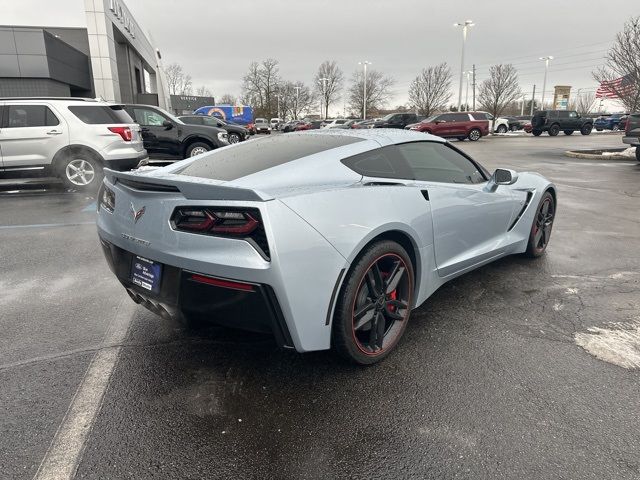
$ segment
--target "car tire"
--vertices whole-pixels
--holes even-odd
[[[564,134],[568,136],[573,134],[574,132],[574,130],[564,130]]]
[[[596,131],[600,132],[604,130],[601,128],[596,128]]]
[[[208,144],[201,142],[194,142],[187,147],[185,154],[185,158],[190,158],[207,152],[211,150],[211,148]]]
[[[618,124],[615,124],[614,126],[613,124],[612,131],[619,131],[620,129],[619,125]]]
[[[551,136],[556,136],[559,134],[560,130],[560,129],[559,125],[555,124],[553,125],[551,125],[548,131],[548,135]]]
[[[543,255],[546,251],[550,238],[556,211],[554,196],[547,190],[543,195],[536,209],[536,213],[532,223],[526,252],[524,253],[531,258],[537,258]]]
[[[508,128],[506,125],[502,124],[496,128],[496,133],[498,133],[502,134],[507,133],[508,129]]]
[[[593,127],[591,124],[586,124],[585,126],[584,124],[580,131],[582,135],[590,135],[591,132]]]
[[[475,128],[471,130],[468,135],[469,140],[474,142],[479,140],[482,136],[481,132],[479,129],[475,129]]]
[[[239,143],[241,140],[241,138],[239,134],[235,132],[232,132],[228,134],[228,140],[230,144],[232,144]]]
[[[464,137],[460,136],[456,138],[458,139],[456,140],[463,141],[468,137]]]
[[[534,129],[533,131],[532,129],[532,134],[535,136],[540,136],[543,132],[542,130],[538,130]]]
[[[398,343],[405,330],[410,317],[413,298],[414,274],[412,262],[405,249],[395,241],[381,240],[370,245],[360,254],[345,277],[335,307],[332,329],[332,344],[335,351],[344,358],[359,365],[371,365],[384,359]]]
[[[103,173],[103,166],[101,161],[97,159],[95,154],[90,153],[89,151],[72,149],[64,153],[63,159],[57,162],[58,176],[60,177],[67,188],[80,191],[96,191],[102,183]]]
[[[640,162],[640,147],[636,146],[635,154],[636,158],[637,161]]]

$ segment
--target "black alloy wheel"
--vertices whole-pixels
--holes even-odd
[[[580,131],[582,135],[590,135],[591,132],[593,127],[591,124],[585,124],[581,129]]]
[[[555,124],[549,128],[548,133],[549,136],[557,136],[560,131],[560,129],[559,125]]]
[[[385,358],[396,345],[405,331],[410,315],[414,283],[414,274],[411,262],[405,250],[397,243],[390,241],[381,241],[370,246],[354,265],[346,277],[336,307],[332,334],[334,348],[342,355],[353,362],[363,365],[373,364]]]
[[[535,129],[531,131],[534,136],[540,136],[542,134],[542,130],[540,130]]]
[[[228,134],[228,140],[230,144],[240,143],[241,139],[239,134],[235,132],[232,132]]]
[[[574,130],[564,130],[564,134],[568,136],[573,134],[574,132]]]
[[[553,195],[548,191],[543,195],[537,210],[536,215],[533,221],[526,253],[529,256],[534,258],[539,257],[544,254],[549,243],[555,215],[555,203]]]

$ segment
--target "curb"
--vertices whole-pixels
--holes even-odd
[[[588,153],[584,151],[565,151],[564,154],[569,157],[583,159],[608,160],[632,160],[634,159],[627,156],[621,155],[606,155],[592,153]],[[626,149],[622,149],[620,152],[624,151]]]

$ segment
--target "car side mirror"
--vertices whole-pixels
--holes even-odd
[[[495,191],[499,185],[511,185],[518,181],[518,174],[514,170],[498,168],[494,172],[486,186],[486,190],[491,191]]]
[[[162,124],[162,126],[166,129],[164,130],[169,130],[173,128],[173,125],[171,121],[165,120]]]

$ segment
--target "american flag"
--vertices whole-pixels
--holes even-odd
[[[633,79],[631,74],[609,81],[605,81],[601,82],[596,92],[596,98],[604,98],[613,99],[620,98],[620,95],[628,94],[635,86]]]

